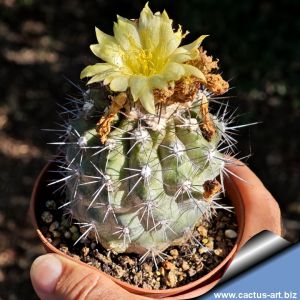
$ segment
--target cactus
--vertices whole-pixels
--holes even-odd
[[[104,62],[86,67],[81,74],[81,78],[90,77],[87,90],[77,86],[83,97],[70,99],[71,106],[65,106],[62,113],[67,119],[61,126],[60,141],[54,144],[63,145],[60,149],[63,157],[60,172],[64,175],[50,184],[64,184],[67,202],[63,205],[80,226],[82,234],[76,242],[90,234],[106,248],[118,253],[131,252],[139,254],[142,260],[149,256],[163,258],[163,252],[168,246],[184,244],[192,235],[195,227],[211,217],[215,210],[222,207],[218,202],[218,195],[224,191],[223,177],[229,172],[225,167],[229,160],[225,154],[233,148],[235,140],[229,133],[235,129],[227,120],[226,105],[223,113],[219,111],[214,115],[209,112],[209,102],[228,91],[228,84],[218,73],[218,61],[212,59],[199,45],[206,36],[202,36],[193,43],[178,47],[185,36],[180,26],[176,32],[172,29],[172,21],[165,12],[153,14],[147,3],[138,20],[129,20],[119,16],[114,26],[114,36],[110,36],[96,29],[98,44],[92,45],[90,50]]]

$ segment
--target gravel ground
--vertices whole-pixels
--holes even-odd
[[[112,276],[139,287],[150,289],[165,289],[181,286],[204,276],[216,267],[229,253],[232,249],[236,241],[238,228],[235,217],[235,214],[225,210],[217,210],[210,222],[205,221],[197,227],[189,240],[181,246],[175,246],[167,248],[160,256],[162,260],[157,257],[155,261],[150,258],[140,261],[136,255],[132,254],[119,254],[108,251],[95,242],[94,236],[90,235],[86,238],[82,239],[77,243],[78,238],[84,233],[76,223],[79,223],[64,214],[63,210],[57,210],[66,200],[60,200],[60,197],[55,196],[48,200],[40,203],[40,207],[37,214],[39,226],[47,240],[63,252],[73,257],[97,268]],[[230,207],[228,200],[224,199],[219,202]],[[43,195],[40,200],[45,199]]]

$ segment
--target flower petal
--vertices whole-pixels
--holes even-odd
[[[117,76],[112,79],[110,83],[110,88],[112,91],[119,92],[126,91],[128,87],[129,76]]]
[[[198,55],[198,49],[200,46],[202,42],[205,38],[209,36],[210,35],[203,35],[201,36],[193,42],[187,45],[185,45],[179,48],[179,49],[182,48],[190,52],[191,57],[192,59],[196,59]]]
[[[91,78],[87,83],[88,84],[90,84],[103,81],[104,77],[105,79],[105,74],[99,74],[101,75],[96,75]]]
[[[199,47],[204,39],[210,35],[201,35],[200,37],[193,42],[189,44],[183,46],[181,47],[189,51]]]
[[[176,81],[180,79],[185,73],[185,70],[182,64],[177,63],[173,62],[169,62],[165,67],[161,74],[167,81]]]
[[[100,74],[103,72],[108,70],[112,68],[113,66],[109,64],[105,63],[99,63],[92,65],[88,66],[82,70],[80,75],[80,79],[87,77],[91,77],[95,75]]]
[[[159,42],[160,18],[160,14],[154,15],[150,8],[149,7],[147,2],[140,15],[140,16],[138,24],[138,29],[143,49],[151,50],[155,49]]]
[[[159,40],[159,44],[158,46],[161,51],[160,55],[167,56],[168,56],[173,53],[176,48],[180,45],[182,38],[181,31],[181,27],[175,34],[172,27],[173,20],[168,17],[168,16],[165,10],[160,17],[160,21]]]
[[[183,63],[189,60],[192,60],[192,57],[190,52],[184,49],[182,48],[184,47],[179,47],[181,48],[178,48],[173,52],[171,56],[169,56],[169,60],[172,61],[179,63]]]
[[[90,48],[95,55],[100,58],[104,61],[113,64],[117,66],[122,66],[123,64],[122,59],[123,53],[124,53],[122,49],[118,44],[115,38],[111,36],[106,34],[97,28],[96,29],[96,34],[98,42],[98,44],[91,45]]]
[[[188,76],[192,75],[200,79],[201,81],[206,82],[206,80],[205,76],[202,72],[201,70],[194,66],[188,64],[184,64],[181,66],[183,66],[185,71],[185,75]]]
[[[155,109],[155,105],[153,91],[150,89],[145,89],[142,94],[140,98],[140,101],[142,105],[145,109],[145,110],[151,114],[155,114],[156,113]]]
[[[108,79],[106,78],[111,78],[112,75],[116,74],[120,74],[119,72],[115,72],[114,69],[109,69],[106,71],[104,71],[100,74],[98,74],[94,76],[89,80],[87,84],[91,84],[92,83],[104,81],[104,86],[105,85],[109,84],[111,80],[107,81],[109,82],[105,82]]]
[[[146,86],[148,85],[147,78],[146,78],[143,76],[132,76],[129,81],[129,84],[132,96],[133,96],[133,100],[136,101],[139,99],[141,92],[145,87]]]
[[[129,83],[130,88],[134,101],[140,100],[141,103],[144,108],[150,113],[155,114],[155,108],[154,97],[152,89],[150,85],[149,78],[142,76],[135,76],[130,78]]]
[[[117,77],[121,77],[125,75],[124,74],[120,72],[115,70],[111,70],[110,72],[108,71],[103,82],[104,85],[110,84],[113,79]]]
[[[159,75],[155,75],[151,77],[150,80],[151,85],[152,89],[164,89],[168,87],[168,83],[163,76]]]
[[[120,47],[118,49],[114,48],[109,45],[107,45],[103,46],[98,44],[94,44],[90,46],[91,51],[98,57],[104,61],[116,66],[117,67],[122,67],[123,65],[123,59],[122,61],[123,52]]]
[[[141,47],[141,43],[136,23],[120,16],[117,16],[117,23],[114,23],[114,35],[117,41],[124,50],[129,50],[132,48],[139,48]]]

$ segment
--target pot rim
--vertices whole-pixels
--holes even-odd
[[[55,253],[88,267],[98,271],[129,291],[134,291],[134,293],[141,295],[156,296],[160,295],[169,296],[183,295],[182,293],[191,291],[206,285],[206,283],[212,285],[208,281],[209,279],[214,278],[212,288],[220,279],[227,268],[230,262],[234,257],[241,241],[244,230],[245,222],[244,223],[245,209],[243,201],[232,201],[235,208],[237,208],[238,203],[241,207],[239,209],[241,215],[236,214],[238,225],[238,236],[233,247],[227,256],[211,271],[202,277],[185,285],[179,287],[164,289],[166,290],[155,290],[138,287],[123,281],[112,276],[95,267],[91,266],[64,253],[52,245],[45,237],[39,229],[35,211],[39,189],[49,168],[55,162],[49,161],[40,172],[35,182],[31,196],[29,208],[29,213],[32,224],[44,246],[48,252]],[[236,193],[239,199],[240,200],[242,199],[241,194],[234,181],[230,181],[230,185],[233,190],[232,192]],[[229,177],[225,182],[226,187],[228,184]]]

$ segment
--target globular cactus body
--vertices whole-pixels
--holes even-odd
[[[69,122],[63,125],[64,131],[58,144],[64,144],[64,165],[60,167],[64,174],[63,178],[52,183],[66,182],[66,201],[65,205],[82,228],[82,238],[90,234],[106,248],[119,253],[132,252],[139,254],[143,257],[159,255],[169,246],[182,244],[191,238],[196,225],[210,218],[215,209],[221,207],[215,200],[219,192],[223,190],[223,175],[226,171],[225,163],[229,160],[219,151],[232,147],[233,140],[227,133],[231,130],[225,120],[225,113],[219,118],[209,114],[208,104],[211,97],[225,93],[228,89],[228,85],[217,72],[217,63],[198,46],[205,36],[186,46],[178,47],[183,36],[181,26],[176,33],[172,28],[172,20],[165,14],[153,14],[146,4],[138,22],[119,17],[114,29],[115,37],[111,37],[96,29],[98,44],[91,46],[92,51],[106,62],[86,67],[82,72],[81,77],[93,77],[88,83],[93,84],[88,91],[81,90],[83,96],[81,100],[72,99],[75,108],[65,109],[63,113],[69,117]],[[221,178],[220,184],[216,179]],[[109,84],[110,89],[105,88]]]
[[[67,159],[69,166],[77,170],[80,181],[76,186],[72,180],[68,185],[69,193],[75,196],[71,203],[75,218],[80,222],[94,225],[101,243],[107,248],[119,252],[131,251],[143,253],[151,248],[162,250],[172,244],[184,242],[197,224],[210,215],[212,208],[210,199],[206,199],[204,195],[204,186],[205,182],[214,180],[221,172],[224,164],[222,154],[216,150],[221,138],[217,135],[210,143],[203,136],[200,128],[201,120],[193,111],[186,109],[180,109],[173,107],[174,111],[168,116],[154,116],[146,113],[142,119],[132,114],[131,118],[116,121],[114,128],[110,133],[105,144],[101,146],[95,129],[84,129],[88,121],[84,118],[74,121],[72,126],[79,136],[70,137],[70,143],[67,147]]]

